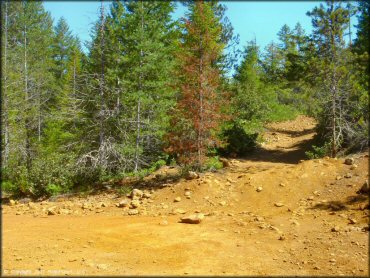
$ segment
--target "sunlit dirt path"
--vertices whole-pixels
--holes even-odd
[[[329,159],[303,160],[313,138],[315,123],[311,118],[300,116],[296,120],[268,125],[264,135],[266,141],[258,151],[244,158],[229,160],[230,166],[214,173],[206,173],[194,180],[174,179],[163,185],[153,188],[150,201],[143,201],[138,209],[139,215],[128,216],[128,209],[118,208],[115,204],[124,198],[112,192],[105,192],[85,197],[74,197],[39,203],[22,203],[12,206],[2,205],[2,274],[23,276],[30,275],[236,275],[342,275],[368,276],[368,196],[356,193],[368,178],[368,157],[366,153],[354,155],[355,165],[346,165],[343,159]],[[190,224],[178,223],[181,216],[200,211],[206,215],[201,224]],[[57,215],[47,215],[49,207],[56,207]],[[161,173],[165,174],[175,170],[164,167]],[[183,196],[186,191],[192,192],[190,199]],[[174,202],[175,197],[181,197],[181,201]]]

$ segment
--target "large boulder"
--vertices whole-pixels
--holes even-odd
[[[204,214],[200,213],[196,213],[196,214],[189,215],[181,218],[180,221],[182,223],[195,224],[199,224],[204,218],[205,217]]]

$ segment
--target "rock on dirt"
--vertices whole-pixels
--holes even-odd
[[[117,205],[117,207],[123,208],[121,207],[127,207],[129,204],[127,200],[124,200],[120,201]]]
[[[138,199],[142,198],[144,193],[142,193],[144,192],[138,189],[133,189],[130,195],[131,198],[134,199]]]
[[[185,177],[189,180],[195,179],[199,178],[199,176],[196,172],[192,171],[189,171],[187,177]]]
[[[334,232],[339,232],[340,230],[339,226],[336,226],[332,228],[331,231]]]
[[[56,215],[56,210],[55,212],[56,207],[51,207],[47,209],[47,214],[50,215]]]
[[[354,163],[354,159],[352,158],[346,158],[344,163],[347,165],[353,165]]]
[[[357,220],[353,218],[348,218],[350,224],[356,224],[357,222]]]
[[[88,203],[83,203],[82,208],[83,209],[88,209],[92,206]]]
[[[140,205],[140,201],[135,199],[131,201],[130,204],[130,208],[134,208],[134,209],[139,207]]]
[[[219,203],[221,206],[225,206],[226,205],[226,201],[220,201]]]
[[[224,158],[220,158],[219,160],[222,164],[224,169],[225,168],[230,166],[230,164],[228,160]]]
[[[176,197],[174,200],[174,202],[180,202],[181,201],[181,197]]]
[[[186,191],[184,194],[184,196],[189,197],[191,196],[191,192],[190,191]]]
[[[128,215],[136,215],[140,212],[136,209],[132,209],[128,211]]]
[[[174,213],[179,214],[185,214],[186,212],[186,210],[180,209],[176,209],[175,208]]]
[[[9,201],[9,205],[12,206],[16,205],[16,201],[11,199]]]
[[[257,187],[256,191],[259,192],[260,192],[264,189],[261,187]]]
[[[278,202],[274,204],[276,207],[281,207],[285,205],[279,202]]]
[[[204,214],[200,213],[196,213],[198,214],[194,214],[187,216],[181,218],[180,221],[182,223],[195,224],[199,224],[204,218],[205,217]]]
[[[361,189],[356,192],[359,194],[367,194],[369,191],[369,185],[368,181],[365,181],[365,182],[361,188]]]

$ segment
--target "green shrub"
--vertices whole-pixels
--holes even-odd
[[[222,162],[219,161],[219,157],[217,156],[213,156],[215,157],[209,157],[206,161],[203,168],[205,168],[202,170],[206,170],[215,171],[219,169],[223,168],[223,166]]]
[[[306,156],[310,159],[314,159],[321,158],[329,154],[330,152],[330,142],[329,144],[328,142],[321,146],[317,146],[313,145],[312,148],[314,150],[310,151],[307,151],[305,152]]]
[[[13,183],[10,181],[2,181],[1,184],[1,188],[2,192],[10,193],[15,194],[17,191],[17,186]]]
[[[133,189],[133,187],[129,185],[127,186],[122,186],[117,189],[117,194],[120,196],[126,196],[126,194],[130,193]]]
[[[256,147],[256,141],[259,133],[248,130],[248,133],[245,128],[240,124],[234,122],[229,126],[224,129],[221,135],[221,138],[225,145],[219,149],[219,153],[225,155],[235,154],[238,155],[244,155],[248,152],[252,150]]]
[[[63,192],[63,188],[59,185],[53,184],[48,184],[46,187],[45,191],[46,191],[49,196],[53,196],[61,194]]]

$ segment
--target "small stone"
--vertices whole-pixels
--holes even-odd
[[[313,196],[309,196],[307,199],[307,200],[311,200],[309,201],[314,200],[314,197]]]
[[[287,186],[283,183],[280,183],[279,186],[283,187]]]
[[[176,209],[173,211],[177,214],[185,214],[186,212],[186,210],[180,209]]]
[[[357,222],[357,220],[353,218],[348,218],[350,224],[356,224]]]
[[[144,193],[142,193],[144,192],[138,189],[133,189],[130,195],[131,198],[134,199],[138,199],[142,198]]]
[[[260,222],[264,221],[264,218],[260,216],[257,216],[257,218],[256,216],[254,220],[258,222]]]
[[[174,201],[175,202],[180,202],[181,200],[181,196],[180,198],[179,196],[175,198]]]
[[[16,205],[16,201],[11,199],[9,201],[9,205],[12,206]]]
[[[150,197],[151,199],[151,194],[146,192],[145,192],[142,197],[145,198],[149,199]]]
[[[344,163],[347,165],[353,165],[354,163],[354,159],[352,158],[346,158]]]
[[[281,240],[285,240],[286,239],[285,235],[281,234],[283,235],[280,235],[278,239]]]
[[[199,178],[199,176],[196,172],[192,171],[189,171],[187,177],[185,177],[189,180],[195,179]]]
[[[348,178],[352,178],[352,174],[350,173],[348,173],[343,177]]]
[[[51,207],[47,209],[47,214],[50,215],[56,215],[55,208],[57,207]]]
[[[128,211],[128,215],[136,215],[140,212],[136,209],[131,209]]]
[[[131,201],[130,204],[130,208],[133,208],[134,209],[139,207],[140,205],[140,201],[136,199],[135,199]]]
[[[225,206],[226,204],[226,202],[225,201],[221,201],[218,203],[222,206]]]
[[[225,167],[229,167],[230,165],[229,161],[227,159],[223,158],[219,158],[219,160],[223,165],[224,169]]]
[[[279,202],[274,204],[276,207],[281,207],[285,205]]]
[[[116,206],[122,208],[123,207],[127,207],[129,205],[128,200],[123,200],[119,202]]]
[[[184,194],[184,196],[189,197],[191,196],[191,192],[190,191],[186,191]]]
[[[342,178],[342,177],[338,175],[336,178],[336,180],[341,180]]]
[[[162,226],[167,226],[168,225],[168,221],[167,220],[164,220],[160,221],[159,225]]]
[[[359,191],[356,192],[359,194],[367,194],[369,191],[369,186],[368,181],[365,181],[365,182]]]
[[[350,168],[350,170],[354,170],[359,167],[358,166],[357,164],[353,164]]]
[[[195,224],[199,224],[204,218],[205,217],[204,214],[200,213],[196,213],[198,214],[194,214],[184,217],[182,217],[180,222],[182,223]]]
[[[98,269],[105,270],[108,268],[108,265],[104,264],[98,264],[96,265]]]
[[[339,226],[336,226],[332,228],[331,231],[334,232],[339,232],[340,230]]]
[[[334,263],[336,262],[336,259],[332,258],[329,260],[329,262]]]
[[[66,209],[59,209],[59,214],[70,214],[70,210]]]
[[[260,192],[264,189],[261,187],[257,187],[256,191],[259,192]]]

